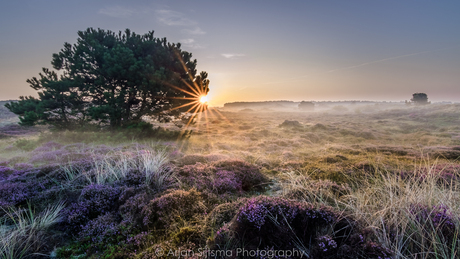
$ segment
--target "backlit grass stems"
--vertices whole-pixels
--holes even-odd
[[[426,165],[426,168],[418,167],[413,173],[405,177],[393,172],[379,171],[375,178],[361,183],[361,187],[354,190],[343,202],[344,207],[354,214],[356,218],[364,222],[369,228],[373,229],[380,242],[384,244],[396,253],[396,258],[459,258],[459,246],[458,242],[460,222],[459,218],[460,192],[459,183],[451,178],[450,180],[444,178],[442,172],[433,170],[434,166]]]
[[[418,258],[422,259],[435,258],[460,258],[460,195],[459,172],[446,178],[444,173],[435,162],[430,164],[424,161],[408,174],[381,170],[377,170],[373,175],[356,183],[348,195],[335,196],[329,189],[313,189],[311,182],[300,180],[295,175],[291,174],[285,187],[291,194],[293,190],[300,191],[303,199],[313,202],[329,205],[352,214],[366,229],[373,231],[377,241],[393,251],[396,258]],[[334,195],[336,199],[331,199]]]
[[[155,151],[143,150],[135,152],[133,151],[119,152],[108,154],[101,158],[96,155],[92,162],[91,170],[83,173],[88,181],[92,183],[102,184],[124,179],[131,170],[142,172],[145,176],[145,181],[148,186],[152,186],[159,189],[164,184],[166,180],[172,177],[172,172],[167,165],[169,161],[169,157],[167,152],[162,150]]]
[[[29,255],[38,249],[43,244],[43,240],[41,236],[48,227],[60,221],[60,214],[65,205],[62,202],[47,208],[39,214],[35,216],[34,212],[29,205],[28,209],[21,210],[13,208],[2,208],[6,215],[0,220],[0,259],[12,259],[23,258]]]

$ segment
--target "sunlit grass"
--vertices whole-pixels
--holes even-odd
[[[436,160],[423,159],[416,162],[411,173],[404,177],[397,171],[386,171],[381,165],[375,164],[376,174],[368,174],[368,178],[355,179],[349,178],[351,188],[342,188],[337,185],[332,187],[330,182],[313,180],[308,174],[285,173],[282,193],[288,197],[294,195],[299,199],[323,205],[331,206],[352,216],[366,228],[373,231],[379,242],[396,253],[394,258],[458,258],[458,242],[460,222],[460,218],[454,215],[460,215],[460,185],[457,180],[443,178],[443,169],[435,170],[437,164]],[[413,211],[418,206],[427,206],[427,215],[439,213],[434,210],[440,206],[447,209],[449,215],[453,215],[451,219],[455,227],[449,235],[445,236],[430,218],[420,219]],[[453,176],[455,178],[460,176],[460,172]]]

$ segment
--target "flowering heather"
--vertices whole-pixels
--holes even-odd
[[[218,170],[215,175],[215,177],[213,181],[212,182],[213,186],[213,190],[214,190],[218,193],[228,193],[226,192],[234,193],[238,192],[242,190],[242,184],[241,180],[237,178],[235,173],[230,171],[222,170]]]
[[[30,198],[30,195],[28,187],[25,183],[17,183],[5,182],[0,184],[0,203],[4,206],[8,205],[12,205],[12,206],[24,203],[24,202]]]
[[[417,205],[412,205],[410,209],[410,213],[415,216],[415,219],[419,224],[424,225],[428,235],[431,232],[437,232],[438,236],[443,239],[443,242],[450,242],[454,241],[457,237],[455,235],[457,228],[456,223],[459,219],[458,216],[453,215],[447,206],[443,205],[435,206],[429,207],[431,206]]]
[[[120,189],[108,186],[95,184],[91,184],[84,188],[81,193],[79,202],[71,204],[64,212],[65,220],[67,224],[69,224],[71,231],[79,231],[88,221],[108,212],[117,211],[118,209],[118,200],[120,193]]]
[[[7,178],[10,175],[16,172],[17,171],[9,167],[4,166],[0,166],[0,182],[3,179]]]
[[[119,200],[122,205],[119,208],[119,212],[123,218],[123,222],[122,220],[123,225],[130,226],[136,228],[141,228],[143,225],[143,220],[142,211],[149,203],[151,199],[145,190],[141,192],[137,192],[136,188],[131,187],[124,190],[120,196]]]
[[[352,219],[343,217],[328,207],[316,207],[309,203],[275,197],[259,196],[248,199],[244,205],[240,207],[234,219],[217,230],[215,237],[215,247],[221,247],[236,238],[239,242],[239,246],[243,245],[245,249],[259,249],[263,247],[272,247],[276,250],[288,250],[297,249],[306,253],[313,258],[380,258],[390,258],[391,253],[380,245],[366,240],[363,236]]]
[[[49,179],[31,177],[37,175],[32,173],[32,176],[24,175],[12,175],[3,182],[0,182],[0,203],[7,205],[15,206],[24,205],[28,201],[37,201],[39,196],[45,195],[44,192],[55,186],[56,183]]]
[[[337,244],[331,236],[325,235],[326,236],[322,236],[317,239],[317,245],[319,249],[323,252],[326,252],[335,250],[337,248]]]
[[[179,179],[183,182],[193,187],[202,192],[226,196],[235,194],[239,195],[243,194],[243,191],[262,191],[264,185],[268,180],[256,167],[241,161],[221,161],[209,165],[198,163],[194,165],[187,165],[182,167],[179,171]]]
[[[225,161],[220,161],[213,164],[213,165],[218,171],[221,170],[230,171],[234,173],[237,178],[241,181],[243,191],[264,191],[264,184],[266,184],[268,180],[266,176],[261,173],[258,167],[243,161],[235,160],[227,160]]]
[[[375,242],[368,242],[363,245],[363,253],[367,256],[364,258],[375,259],[394,259],[393,254],[390,250]]]
[[[94,219],[89,221],[86,225],[84,225],[78,235],[78,241],[85,243],[89,243],[91,247],[98,249],[103,249],[109,244],[116,243],[117,239],[117,235],[121,235],[121,231],[118,225],[116,218],[110,213],[105,214],[101,215]]]
[[[246,223],[247,227],[251,227],[251,226],[260,230],[271,217],[284,217],[289,224],[297,219],[300,219],[306,223],[309,223],[313,225],[328,225],[333,223],[338,217],[334,212],[329,209],[324,208],[320,209],[315,209],[312,205],[281,198],[272,198],[264,196],[261,196],[251,199],[240,209],[236,220],[241,223]]]

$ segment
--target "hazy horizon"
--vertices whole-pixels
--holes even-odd
[[[38,96],[25,80],[36,77],[43,67],[52,68],[50,62],[53,53],[58,53],[65,42],[76,43],[77,31],[90,27],[122,32],[127,28],[140,35],[153,30],[158,38],[166,37],[169,42],[181,42],[183,50],[191,52],[198,62],[197,71],[208,71],[210,81],[209,104],[217,107],[229,102],[267,101],[276,100],[305,101],[332,101],[359,100],[400,102],[411,98],[413,93],[424,92],[432,102],[449,101],[460,102],[460,36],[458,32],[460,1],[365,1],[361,0],[343,1],[303,1],[289,2],[267,1],[239,1],[225,2],[203,1],[168,1],[164,0],[151,2],[139,0],[128,2],[103,0],[99,1],[60,2],[53,0],[45,3],[28,0],[19,2],[0,2],[0,31],[4,36],[0,41],[0,100],[14,100],[22,96]]]

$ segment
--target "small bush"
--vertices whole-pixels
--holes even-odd
[[[202,198],[201,193],[193,189],[189,191],[176,190],[162,196],[151,201],[142,211],[143,219],[143,225],[152,230],[154,228],[166,230],[172,226],[175,222],[186,221],[192,221],[198,217],[203,216],[207,209]]]

